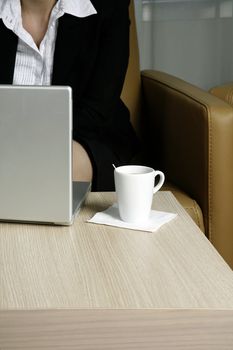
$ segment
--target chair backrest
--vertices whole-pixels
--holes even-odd
[[[135,129],[138,131],[139,125],[139,118],[141,106],[141,81],[140,74],[139,53],[136,26],[134,6],[134,0],[131,0],[129,10],[131,24],[130,27],[130,52],[129,63],[124,85],[121,97],[124,102],[127,106],[129,108],[131,117],[131,121]]]

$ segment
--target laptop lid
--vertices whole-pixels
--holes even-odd
[[[72,92],[70,87],[45,86],[14,86],[1,85],[0,90],[0,220],[54,223],[70,223],[72,219]]]

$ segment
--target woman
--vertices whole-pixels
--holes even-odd
[[[110,190],[114,189],[112,164],[121,165],[128,163],[138,148],[137,140],[129,121],[129,114],[120,97],[128,62],[129,26],[128,10],[129,0],[124,0],[0,0],[0,40],[2,47],[2,52],[0,56],[0,84],[32,85],[69,85],[73,89],[73,176],[74,180],[93,181],[92,190]]]

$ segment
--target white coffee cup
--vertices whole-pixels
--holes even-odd
[[[133,223],[145,222],[148,220],[151,209],[152,204],[153,196],[162,186],[164,182],[165,178],[164,174],[160,171],[156,171],[152,168],[144,166],[130,165],[125,166],[121,166],[114,169],[114,175],[117,199],[119,211],[119,214],[122,220],[126,222]],[[155,179],[158,175],[160,178],[158,184],[154,187]]]

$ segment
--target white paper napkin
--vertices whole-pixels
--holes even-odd
[[[159,229],[163,225],[173,219],[178,215],[176,214],[159,211],[151,210],[151,212],[148,221],[143,223],[135,224],[125,222],[120,219],[118,208],[116,203],[104,211],[95,214],[88,222],[91,223],[101,224],[119,227],[136,230],[144,231],[153,232]]]

